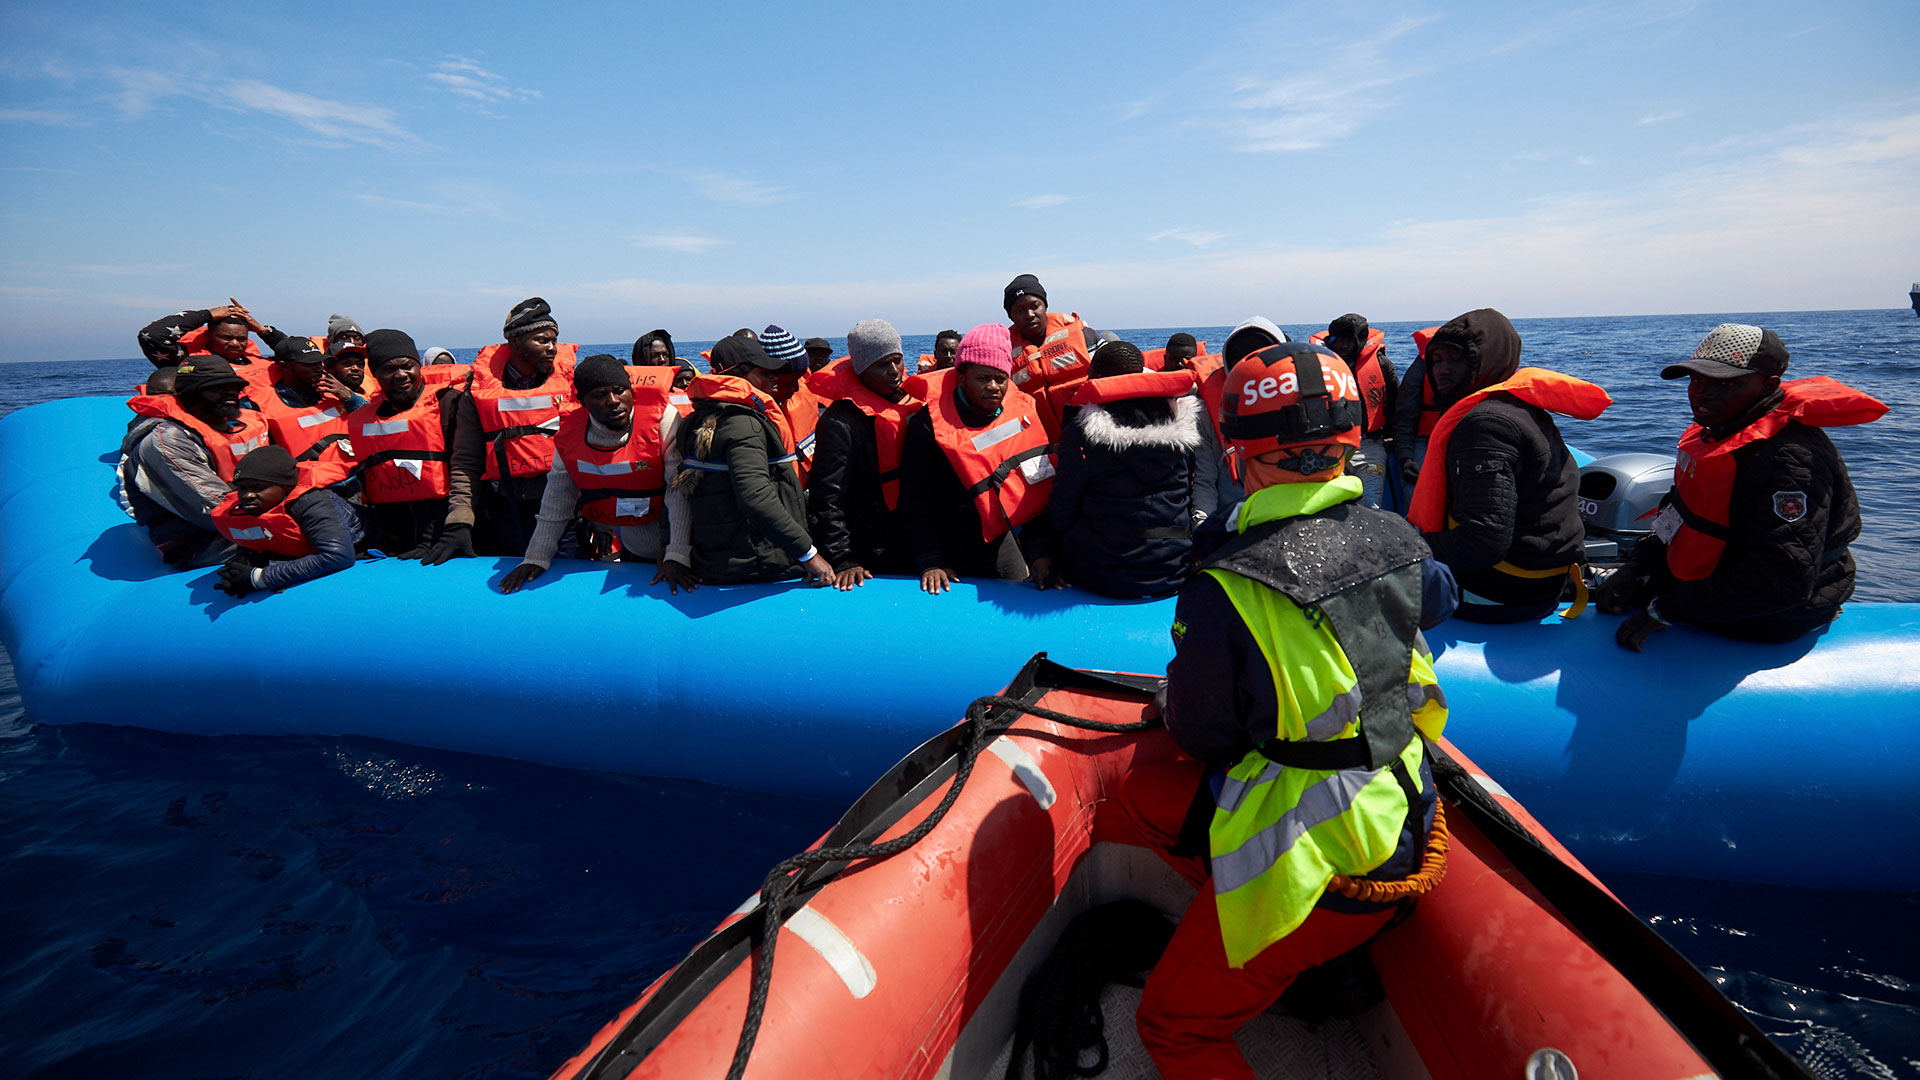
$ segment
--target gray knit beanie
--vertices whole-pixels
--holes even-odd
[[[849,364],[856,374],[862,373],[874,364],[894,355],[904,355],[901,336],[887,321],[880,319],[868,319],[857,323],[848,333]]]
[[[334,314],[329,317],[327,325],[327,340],[330,342],[348,332],[364,336],[362,330],[354,320],[347,316],[339,314]]]

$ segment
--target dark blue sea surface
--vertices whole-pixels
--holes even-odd
[[[531,1077],[545,1076],[756,887],[767,866],[810,842],[839,815],[840,806],[684,782],[582,772],[353,738],[186,737],[128,728],[34,723],[23,711],[11,665],[0,652],[0,888],[9,913],[0,931],[0,1075],[28,1077]],[[1791,889],[1617,874],[1607,882],[1778,1040],[1828,1078],[1920,1078],[1920,896]],[[1793,353],[1792,375],[1827,374],[1874,394],[1894,407],[1878,424],[1834,431],[1860,494],[1866,530],[1856,550],[1860,600],[1920,601],[1920,318],[1900,310],[1520,320],[1526,361],[1600,382],[1617,402],[1599,422],[1564,422],[1566,438],[1590,452],[1669,451],[1687,419],[1684,385],[1657,378],[1719,321],[1746,321],[1777,329]],[[123,395],[150,369],[143,359],[0,366],[0,412],[75,394]],[[1396,365],[1414,355],[1407,334],[1448,314],[1426,322],[1381,324]],[[1144,346],[1162,345],[1174,328],[1118,332]],[[335,644],[284,643],[292,663]],[[1190,328],[1218,350],[1227,327]],[[931,351],[931,335],[907,337],[908,354]],[[980,672],[982,694],[1012,673]],[[624,356],[628,345],[581,346]],[[709,342],[678,342],[690,357]],[[1321,326],[1286,326],[1300,338]]]

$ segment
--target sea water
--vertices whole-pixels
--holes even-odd
[[[354,738],[194,737],[92,725],[40,725],[24,714],[10,663],[0,654],[0,1022],[0,1076],[186,1078],[298,1074],[339,1077],[544,1077],[757,887],[765,869],[825,831],[842,807],[691,782],[590,773]],[[1607,883],[1781,1043],[1829,1077],[1920,1077],[1920,897],[1755,886],[1616,874]],[[1778,331],[1794,356],[1790,375],[1829,374],[1893,406],[1878,424],[1833,431],[1863,503],[1858,599],[1920,602],[1920,318],[1900,310],[1519,320],[1526,361],[1604,384],[1617,403],[1596,423],[1562,422],[1567,439],[1590,452],[1668,451],[1687,420],[1684,384],[1657,375],[1719,321],[1751,321]],[[67,395],[123,395],[151,369],[144,360],[0,365],[0,412]],[[352,664],[353,641],[265,642],[299,665]],[[1413,356],[1409,332],[1429,323],[1380,324],[1397,366]],[[1145,347],[1162,345],[1175,328],[1117,332]],[[1227,327],[1189,328],[1218,352]],[[906,337],[908,356],[931,351],[931,335]],[[981,692],[993,691],[1011,672],[981,672]],[[627,345],[585,346],[581,350],[627,356]],[[678,342],[690,357],[711,343]],[[1285,326],[1297,338],[1321,327]]]

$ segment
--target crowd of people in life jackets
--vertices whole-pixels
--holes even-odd
[[[1338,379],[1317,387],[1254,385],[1314,409],[1352,395],[1359,403],[1358,444],[1342,452],[1368,506],[1397,510],[1418,527],[1467,620],[1530,621],[1587,596],[1577,471],[1552,417],[1595,418],[1610,401],[1598,385],[1521,363],[1521,337],[1501,313],[1483,308],[1414,334],[1415,359],[1397,374],[1382,333],[1351,313],[1299,344],[1265,317],[1240,322],[1215,352],[1183,333],[1148,351],[1051,309],[1042,283],[1025,273],[1004,287],[1007,323],[943,332],[910,371],[899,334],[884,319],[863,320],[848,331],[846,355],[772,325],[719,341],[701,372],[661,329],[641,336],[628,357],[578,356],[539,297],[512,306],[498,342],[464,365],[392,328],[367,332],[338,314],[314,337],[283,334],[237,303],[163,316],[137,335],[156,371],[135,398],[123,452],[123,500],[171,566],[220,566],[220,587],[236,595],[280,589],[345,569],[371,551],[434,564],[472,555],[520,557],[499,588],[511,594],[564,558],[648,560],[671,589],[796,579],[850,590],[876,575],[915,575],[930,594],[963,579],[1003,579],[1129,598],[1172,594],[1236,527],[1245,458],[1223,431],[1230,371],[1264,349],[1312,349],[1339,360]],[[1631,649],[1676,619],[1742,638],[1781,639],[1824,624],[1850,594],[1859,511],[1843,464],[1820,427],[1874,420],[1885,406],[1827,378],[1781,381],[1788,353],[1772,332],[1728,323],[1664,377],[1690,377],[1695,423],[1681,440],[1675,491],[1632,561],[1599,591],[1602,610],[1634,612],[1619,637]]]
[[[322,337],[286,337],[236,303],[164,317],[139,335],[156,369],[138,397],[123,447],[122,486],[131,512],[175,567],[219,566],[221,587],[240,597],[342,570],[371,548],[430,563],[480,555],[520,557],[499,588],[512,594],[565,557],[651,560],[670,589],[803,578],[846,590],[876,575],[914,575],[929,594],[969,577],[1076,586],[1117,598],[1177,594],[1162,716],[1185,757],[1128,773],[1100,829],[1160,853],[1198,892],[1143,989],[1137,1029],[1164,1077],[1252,1077],[1232,1034],[1306,970],[1363,945],[1444,874],[1448,838],[1425,749],[1448,714],[1421,631],[1453,615],[1492,623],[1529,620],[1587,599],[1577,470],[1553,417],[1596,418],[1611,401],[1599,385],[1521,363],[1521,336],[1500,312],[1482,308],[1414,334],[1416,357],[1397,378],[1382,333],[1351,313],[1300,343],[1263,317],[1242,321],[1214,354],[1184,333],[1148,351],[1052,310],[1040,281],[1021,274],[1003,290],[1008,321],[940,335],[909,377],[901,335],[879,318],[851,327],[845,356],[772,325],[717,342],[701,374],[660,330],[639,338],[630,357],[577,356],[538,297],[512,307],[498,342],[464,366],[390,328],[367,333],[336,315]],[[1772,331],[1723,323],[1662,376],[1688,379],[1694,422],[1681,437],[1673,492],[1627,564],[1599,587],[1598,606],[1624,613],[1616,640],[1634,651],[1674,620],[1743,639],[1785,640],[1826,624],[1852,592],[1859,510],[1843,463],[1822,428],[1877,420],[1886,406],[1827,377],[1782,381],[1789,353]]]

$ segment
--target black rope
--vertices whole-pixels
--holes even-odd
[[[782,861],[769,872],[761,889],[761,902],[765,912],[752,970],[751,990],[741,1033],[726,1080],[738,1080],[743,1075],[758,1034],[770,988],[776,943],[798,884],[798,872],[822,864],[858,860],[880,861],[911,848],[933,830],[950,810],[968,780],[980,751],[1023,713],[1079,729],[1116,734],[1139,733],[1162,723],[1158,717],[1131,723],[1117,724],[1091,720],[1028,704],[1009,696],[993,695],[976,699],[966,710],[967,731],[960,746],[954,778],[939,804],[920,822],[899,837],[879,843],[857,843],[805,851]]]

